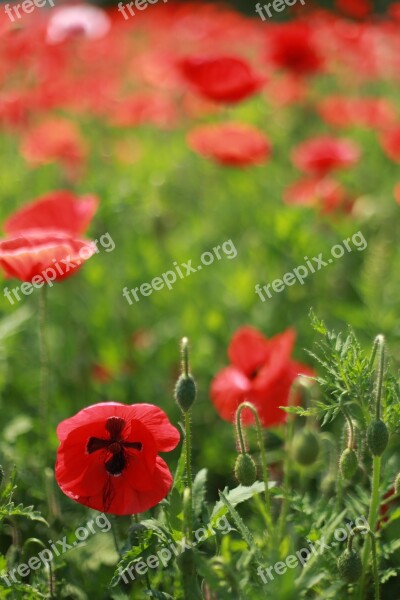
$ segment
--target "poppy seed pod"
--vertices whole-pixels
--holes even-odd
[[[188,412],[193,404],[196,398],[197,391],[195,381],[191,375],[181,375],[178,380],[175,389],[175,398],[177,403],[181,409],[184,413]]]
[[[349,583],[353,583],[357,581],[361,576],[363,568],[362,563],[359,552],[352,550],[346,549],[343,553],[339,558],[337,562],[337,566],[342,579]]]
[[[367,431],[367,440],[369,448],[373,456],[381,456],[385,450],[387,446],[389,439],[389,435],[387,427],[383,421],[379,419],[371,423]]]
[[[237,457],[235,465],[235,476],[239,483],[245,486],[251,486],[256,480],[257,475],[257,471],[255,463],[253,459],[250,455],[246,453],[242,453]]]
[[[348,448],[344,450],[341,456],[339,464],[340,470],[344,479],[352,479],[355,474],[357,470],[358,464],[358,459],[356,453],[353,449]]]
[[[304,466],[308,466],[314,463],[318,458],[320,447],[319,441],[317,436],[310,428],[299,432],[295,434],[292,444],[292,453],[295,461]]]

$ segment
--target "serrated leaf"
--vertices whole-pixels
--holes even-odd
[[[250,551],[254,553],[256,560],[260,563],[262,563],[263,558],[261,553],[257,546],[253,537],[250,531],[243,521],[239,514],[231,503],[226,495],[222,492],[220,492],[220,496],[221,500],[226,507],[228,512],[242,536],[242,537],[248,546]]]
[[[195,519],[200,518],[203,508],[205,501],[206,494],[207,476],[207,469],[201,469],[197,474],[193,482],[192,493],[193,511],[193,515]]]
[[[0,507],[0,521],[6,517],[15,516],[21,516],[32,520],[41,522],[48,526],[49,526],[47,522],[38,511],[35,511],[33,506],[24,507],[22,504],[16,505],[12,502]]]

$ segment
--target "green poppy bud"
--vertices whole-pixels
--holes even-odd
[[[181,375],[178,380],[175,389],[175,398],[177,403],[181,409],[184,413],[188,412],[195,400],[197,391],[195,382],[192,376],[190,374],[189,376]]]
[[[340,470],[344,479],[352,479],[356,472],[358,467],[358,460],[356,452],[352,449],[346,448],[341,456],[339,464]]]
[[[235,465],[235,476],[239,483],[245,486],[251,486],[256,480],[257,475],[257,471],[255,463],[253,459],[248,453],[242,454],[237,457]]]
[[[368,445],[373,456],[381,456],[385,450],[387,446],[389,439],[389,435],[388,430],[384,422],[380,420],[373,421],[368,428],[367,433],[367,439]]]
[[[343,553],[339,558],[337,562],[337,566],[341,577],[348,583],[353,583],[357,581],[362,575],[363,569],[361,558],[359,552],[352,550],[346,549]]]
[[[301,465],[308,466],[314,463],[318,458],[320,447],[318,436],[310,429],[305,429],[296,433],[293,439],[292,446],[292,454],[295,461]]]

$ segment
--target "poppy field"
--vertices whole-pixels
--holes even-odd
[[[175,3],[171,0],[120,2],[111,8],[46,0],[0,4],[0,383],[1,405],[0,468],[0,599],[143,600],[259,600],[263,599],[400,600],[400,246],[400,2],[377,14],[369,0],[338,0],[329,10],[305,1],[255,4],[252,17],[216,3]]]

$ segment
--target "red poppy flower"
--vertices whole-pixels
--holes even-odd
[[[352,204],[347,199],[345,190],[339,183],[332,179],[326,178],[321,179],[303,179],[295,182],[286,189],[284,195],[284,201],[288,204],[295,204],[299,205],[317,207],[325,214],[340,210],[347,212],[351,209]]]
[[[387,155],[390,159],[396,162],[400,162],[400,125],[398,125],[389,131],[383,133],[380,138],[383,149]]]
[[[390,102],[383,98],[348,98],[337,96],[332,96],[321,101],[318,106],[318,111],[324,121],[331,125],[338,127],[360,126],[374,128],[385,128],[393,125],[396,120],[396,111]]]
[[[65,167],[71,171],[75,171],[82,163],[86,155],[86,149],[84,141],[75,125],[69,121],[57,118],[51,118],[37,125],[27,132],[22,141],[21,146],[21,153],[25,159],[34,166],[44,164],[55,161],[61,162]]]
[[[292,22],[277,27],[268,40],[269,44],[269,58],[276,67],[285,69],[299,76],[305,76],[314,74],[320,72],[323,67],[323,61],[315,40],[313,28],[302,22]]]
[[[222,164],[234,166],[244,166],[263,163],[269,156],[271,151],[271,147],[269,142],[262,133],[255,128],[244,124],[236,123],[227,123],[225,124],[220,124],[200,126],[191,132],[188,137],[189,146],[194,150],[205,157],[212,158]]]
[[[22,233],[13,238],[0,241],[0,265],[3,269],[7,277],[14,277],[25,282],[31,282],[33,278],[39,276],[43,286],[43,280],[52,285],[52,281],[59,281],[67,278],[76,273],[84,262],[97,252],[95,244],[90,241],[75,239],[61,232],[53,232],[45,230],[32,231],[26,233]],[[40,284],[38,279],[34,283]]]
[[[70,498],[93,509],[117,515],[126,515],[144,512],[157,504],[167,496],[172,484],[172,477],[167,465],[157,453],[172,451],[177,445],[180,438],[178,430],[172,426],[164,412],[159,408],[150,404],[126,405],[112,402],[89,406],[58,425],[57,434],[61,443],[58,450],[55,474],[57,482],[63,492]]]
[[[373,10],[373,6],[369,0],[335,0],[336,8],[340,10],[344,14],[350,17],[357,19],[363,19],[367,17]]]
[[[13,236],[18,233],[26,232],[32,230],[44,229],[64,232],[74,237],[79,236],[85,232],[89,225],[98,207],[98,201],[97,197],[90,195],[79,197],[68,191],[55,191],[47,194],[31,202],[26,204],[7,219],[4,225],[4,230],[8,235]]]
[[[218,373],[211,384],[211,398],[220,416],[227,421],[233,422],[237,408],[241,402],[246,401],[252,402],[256,406],[262,423],[264,427],[277,425],[286,421],[286,413],[278,407],[288,405],[290,386],[299,374],[312,375],[312,371],[306,366],[296,362],[291,359],[295,338],[295,332],[290,329],[268,340],[258,331],[251,327],[243,327],[234,334],[228,349],[228,354],[232,364]],[[252,423],[252,417],[248,410],[243,412],[243,423]]]
[[[264,82],[263,78],[253,72],[252,68],[246,61],[241,58],[229,56],[223,56],[219,57],[190,57],[183,59],[180,63],[180,67],[183,74],[186,79],[198,93],[211,100],[218,102],[236,103],[253,95],[260,90]]]
[[[323,176],[336,169],[348,167],[356,163],[359,159],[361,154],[359,148],[352,141],[325,136],[313,138],[302,143],[293,150],[292,159],[295,165],[301,170],[316,176]]]

